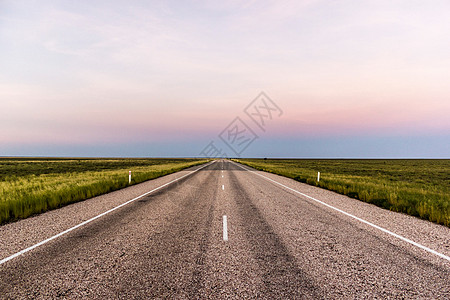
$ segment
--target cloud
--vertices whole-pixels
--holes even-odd
[[[449,7],[447,1],[423,2],[397,1],[311,1],[218,1],[163,2],[135,1],[131,3],[119,1],[99,1],[94,4],[87,1],[40,1],[33,4],[14,1],[3,1],[0,17],[0,95],[3,107],[0,132],[4,141],[55,141],[79,143],[94,141],[104,142],[141,141],[146,139],[177,140],[185,136],[199,137],[215,134],[232,119],[262,90],[279,101],[286,113],[284,121],[274,127],[273,133],[283,136],[346,134],[439,133],[449,129],[448,121],[450,88],[447,81],[450,66],[449,47],[450,24],[445,14]]]

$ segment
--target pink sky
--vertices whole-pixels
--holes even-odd
[[[10,152],[24,144],[33,156],[33,145],[76,145],[144,143],[179,143],[181,149],[186,140],[213,140],[234,117],[243,115],[243,108],[263,90],[283,109],[283,113],[261,137],[269,140],[279,138],[297,141],[303,138],[355,137],[359,136],[390,137],[395,136],[416,137],[437,136],[448,149],[450,130],[450,86],[448,82],[450,67],[450,23],[447,13],[450,8],[449,1],[354,1],[338,2],[307,0],[301,1],[233,1],[222,3],[203,1],[136,2],[110,1],[92,3],[87,1],[34,2],[1,1],[0,9],[0,155],[15,155]]]

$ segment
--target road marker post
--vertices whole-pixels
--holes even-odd
[[[304,197],[314,201],[329,208],[345,215],[356,220],[390,235],[403,241],[417,247],[430,253],[440,257],[450,262],[450,256],[445,255],[425,246],[411,240],[377,225],[358,217],[338,208],[324,202],[287,186],[274,180],[270,178],[260,174],[237,163],[233,162],[234,164],[242,169],[246,170],[276,184],[280,185],[286,189],[296,193]]]
[[[321,181],[320,180],[320,172],[318,172],[317,178],[317,182]]]
[[[131,171],[129,171],[129,184],[131,184]]]
[[[5,263],[34,249],[41,246],[70,232],[106,215],[145,196],[150,194],[184,178],[214,163],[214,160],[212,162],[205,164],[197,169],[186,174],[171,181],[159,186],[156,188],[138,196],[119,205],[112,208],[83,222],[57,234],[29,247],[22,250],[8,257],[2,259],[0,258],[0,266]]]

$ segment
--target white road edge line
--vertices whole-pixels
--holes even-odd
[[[225,214],[223,217],[223,241],[228,241],[228,237],[227,222],[227,217]]]
[[[1,265],[23,254],[32,250],[49,242],[70,232],[91,222],[118,209],[141,198],[158,190],[177,181],[198,171],[210,165],[216,161],[211,162],[195,170],[176,179],[162,185],[154,189],[134,198],[115,207],[109,210],[87,220],[64,231],[57,234],[34,245],[20,251],[10,256],[0,260],[0,265]]]
[[[265,176],[260,174],[237,163],[232,162],[243,169],[253,173],[268,180],[281,186],[291,191],[301,195],[316,202],[350,217],[363,223],[379,230],[397,238],[401,240],[424,250],[435,255],[440,257],[450,262],[450,257],[436,251],[420,244],[402,236],[388,230],[358,217],[344,211],[328,204],[322,201],[300,192],[287,186]]]

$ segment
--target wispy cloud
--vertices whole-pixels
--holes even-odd
[[[0,130],[1,142],[39,141],[70,142],[114,141],[179,140],[181,136],[201,137],[215,134],[261,90],[265,90],[279,101],[286,113],[284,121],[274,127],[273,134],[281,136],[321,136],[345,134],[438,134],[450,131],[448,120],[450,88],[447,80],[450,67],[450,22],[446,15],[450,7],[448,1],[419,2],[403,1],[326,1],[322,0],[282,1],[166,1],[137,1],[130,3],[122,1],[100,1],[95,3],[84,1],[46,1],[32,2],[2,1],[0,5]]]

